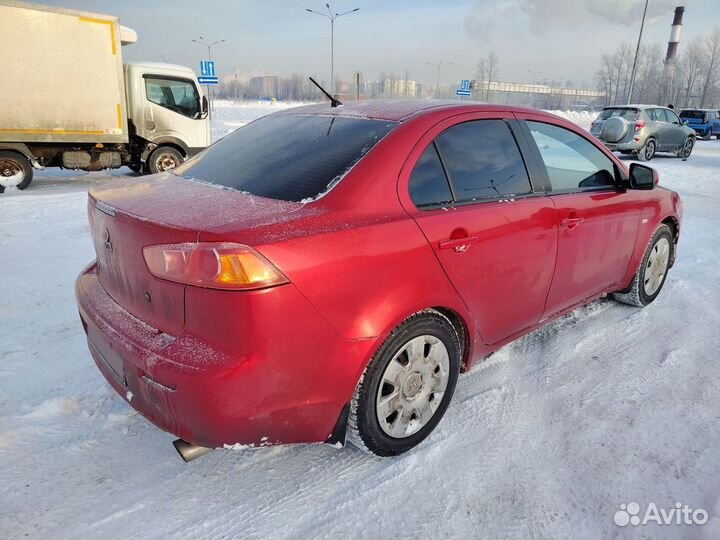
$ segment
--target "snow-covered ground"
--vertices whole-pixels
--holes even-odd
[[[90,359],[74,302],[73,279],[93,256],[86,220],[86,189],[107,180],[107,174],[41,174],[27,191],[8,190],[0,199],[0,538],[112,539],[117,538],[554,538],[720,538],[720,287],[720,141],[701,141],[688,162],[659,156],[650,163],[661,171],[663,185],[679,191],[685,202],[685,218],[677,261],[658,300],[644,311],[601,300],[507,346],[461,377],[453,402],[435,433],[416,450],[395,459],[377,459],[348,446],[340,451],[325,445],[277,447],[248,451],[217,451],[188,465],[181,462],[171,444],[174,437],[153,427],[109,388]],[[612,518],[622,505],[632,502],[671,510],[677,502],[708,511],[711,520],[703,526],[615,526]],[[215,118],[229,128],[272,110],[271,105],[237,106],[222,104]]]

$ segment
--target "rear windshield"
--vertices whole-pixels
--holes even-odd
[[[601,120],[606,120],[612,117],[621,117],[629,121],[633,121],[637,120],[639,111],[638,109],[624,108],[612,108],[608,109],[605,109],[600,113],[599,118]]]
[[[351,167],[355,164],[395,126],[395,122],[370,119],[280,114],[263,117],[237,130],[216,143],[194,159],[174,169],[174,173],[183,177],[274,199],[303,202],[314,199],[335,185]]]
[[[683,111],[679,114],[681,118],[688,118],[704,120],[706,113],[703,111]]]

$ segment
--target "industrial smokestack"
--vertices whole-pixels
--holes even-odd
[[[664,62],[663,79],[663,102],[673,96],[669,95],[673,87],[673,83],[675,72],[677,53],[682,27],[682,20],[684,12],[684,6],[679,6],[675,8],[674,16],[668,43],[666,58]]]

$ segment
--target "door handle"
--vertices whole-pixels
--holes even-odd
[[[578,216],[572,213],[570,216],[561,220],[560,225],[567,228],[569,231],[574,229],[584,222],[584,218]]]
[[[444,250],[452,249],[457,253],[462,253],[466,251],[470,248],[471,244],[478,242],[479,238],[476,236],[466,236],[466,237],[446,239],[439,242],[439,249]]]

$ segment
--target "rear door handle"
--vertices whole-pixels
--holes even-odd
[[[439,242],[439,249],[443,250],[447,250],[451,249],[458,253],[462,253],[466,251],[470,248],[471,244],[478,242],[479,238],[476,236],[468,236],[466,237],[449,239],[443,240]]]
[[[560,222],[561,227],[566,227],[569,231],[574,229],[584,222],[584,218],[576,216],[565,218]]]

